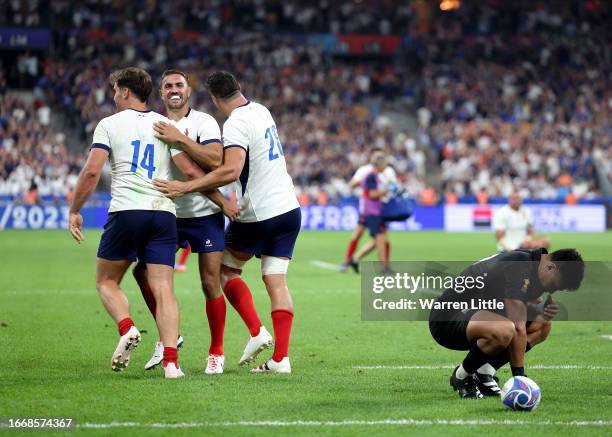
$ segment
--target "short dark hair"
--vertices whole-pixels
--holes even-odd
[[[221,99],[229,99],[233,97],[242,90],[241,89],[240,85],[234,76],[230,73],[226,71],[215,71],[209,75],[206,79],[205,85],[210,94]]]
[[[368,154],[369,160],[370,161],[375,153],[378,152],[383,152],[384,154],[384,149],[380,147],[376,146],[370,149]]]
[[[180,75],[184,78],[188,85],[189,85],[189,78],[187,74],[181,70],[175,69],[168,69],[163,72],[161,77],[160,80],[160,88],[163,81],[167,76],[175,74]]]
[[[113,88],[116,84],[118,88],[128,88],[143,103],[147,101],[153,89],[153,83],[150,75],[143,69],[135,67],[129,67],[123,69],[117,70],[110,74],[109,80]]]
[[[576,249],[560,249],[551,253],[551,261],[556,264],[561,276],[561,289],[570,290],[577,290],[583,280],[585,267],[583,259]]]

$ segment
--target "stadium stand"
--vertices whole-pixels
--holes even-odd
[[[54,193],[47,180],[68,179],[78,168],[96,122],[113,112],[112,95],[106,80],[110,70],[135,63],[158,77],[165,68],[174,67],[189,71],[194,92],[191,106],[215,113],[201,83],[207,72],[220,68],[231,70],[242,80],[247,95],[269,106],[276,115],[291,174],[303,203],[335,203],[352,195],[346,183],[356,168],[364,163],[370,146],[385,146],[408,194],[430,203],[504,197],[517,187],[526,198],[587,201],[602,196],[592,160],[610,177],[610,140],[612,99],[609,75],[596,73],[610,71],[610,56],[604,53],[609,36],[609,8],[589,2],[574,2],[572,10],[555,10],[554,4],[540,3],[512,5],[489,0],[488,6],[475,8],[467,1],[458,12],[422,11],[419,2],[319,2],[316,8],[297,1],[237,2],[181,1],[176,2],[56,1],[41,10],[10,1],[5,7],[22,6],[7,13],[6,25],[51,26],[53,37],[53,50],[39,58],[26,53],[21,56],[22,72],[16,76],[35,75],[35,103],[30,107],[2,93],[1,193],[21,196],[35,181],[41,193]],[[391,57],[338,56],[307,37],[321,33],[334,33],[400,35],[403,43]],[[69,126],[77,132],[76,157],[67,152],[64,136],[40,127],[38,104],[65,115]],[[414,129],[392,126],[383,110],[387,103],[407,101],[419,125]],[[25,171],[10,158],[11,150],[26,150],[31,171]],[[45,173],[45,158],[62,168],[51,175]],[[19,133],[15,133],[15,111],[26,114]],[[63,194],[71,189],[67,182]]]

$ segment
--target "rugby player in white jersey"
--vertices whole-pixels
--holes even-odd
[[[363,235],[366,228],[365,223],[365,217],[362,212],[363,206],[363,199],[360,194],[359,217],[359,221],[348,244],[345,254],[344,260],[340,267],[340,272],[345,272],[350,265],[356,273],[358,270],[358,264],[361,259],[366,256],[376,248],[375,240],[371,239],[356,253],[359,241]],[[368,164],[363,165],[357,169],[349,183],[350,188],[356,188],[361,186],[367,176],[373,172],[372,158],[376,152],[384,152],[382,148],[375,147],[370,150]],[[382,173],[378,173],[378,178],[384,188],[388,189],[397,184],[397,176],[395,171],[392,166],[387,166]],[[388,239],[385,246],[385,251],[386,259],[390,260],[390,242]],[[388,200],[392,190],[382,200]]]
[[[175,203],[160,194],[152,184],[153,178],[170,178],[171,154],[169,145],[154,137],[153,124],[166,118],[147,109],[146,102],[152,90],[152,82],[148,73],[138,68],[126,68],[115,72],[110,76],[117,113],[101,120],[94,131],[93,141],[87,161],[79,176],[69,214],[69,231],[78,243],[83,240],[81,209],[97,185],[104,163],[110,158],[111,170],[111,199],[109,214],[99,246],[96,264],[96,286],[103,305],[119,327],[120,340],[111,360],[111,368],[116,371],[124,370],[128,365],[132,351],[140,341],[141,336],[130,316],[127,299],[119,285],[130,264],[138,259],[147,265],[146,275],[157,304],[155,320],[164,346],[163,363],[166,378],[177,378],[185,376],[178,365],[177,343],[179,324],[179,312],[173,289],[173,270],[176,241]]]
[[[508,204],[496,211],[493,220],[493,228],[495,232],[495,237],[497,241],[497,249],[499,252],[520,249],[535,249],[543,247],[548,249],[550,245],[548,238],[542,236],[538,237],[534,236],[533,218],[530,210],[522,205],[522,199],[519,193],[513,192],[508,199]]]
[[[261,258],[262,278],[271,300],[274,335],[274,352],[271,358],[251,372],[291,373],[291,366],[288,353],[293,315],[293,305],[287,284],[286,275],[301,223],[301,213],[291,178],[286,169],[286,163],[274,120],[266,107],[245,98],[236,79],[229,72],[217,71],[207,78],[206,85],[217,108],[228,117],[223,127],[224,161],[220,167],[203,177],[188,182],[155,180],[156,187],[169,197],[178,197],[186,193],[213,189],[235,181],[241,212],[238,219],[230,224],[226,232],[226,247],[222,262],[222,281],[225,291],[248,288],[240,276],[245,263],[254,256]],[[262,326],[260,332],[250,338],[240,363],[245,364],[254,360],[259,352],[271,344],[271,338]]]
[[[200,279],[206,300],[206,311],[211,337],[205,374],[223,374],[224,362],[223,340],[227,306],[220,288],[220,272],[221,260],[224,248],[224,213],[233,221],[240,210],[235,203],[227,201],[217,189],[205,196],[200,193],[192,193],[176,199],[178,242],[179,247],[191,247],[192,251],[199,254],[199,263]],[[168,117],[176,123],[157,122],[154,127],[158,138],[178,146],[180,151],[173,158],[182,159],[179,154],[188,154],[205,172],[218,168],[222,161],[223,154],[220,129],[215,119],[206,113],[194,110],[188,104],[191,91],[186,74],[179,70],[168,70],[162,74],[159,92],[167,111]],[[155,299],[149,291],[143,264],[138,264],[134,270],[134,274],[142,290],[150,310],[154,316]],[[145,366],[147,370],[155,367],[162,361],[163,345],[158,341],[153,356]],[[187,180],[177,166],[172,165],[172,179]],[[230,302],[242,311],[244,306],[236,305],[235,296],[229,295]],[[204,175],[204,171],[199,171],[198,176]],[[252,296],[250,302],[254,309]]]

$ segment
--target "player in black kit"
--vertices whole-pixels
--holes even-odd
[[[509,361],[513,375],[524,375],[524,353],[546,339],[551,329],[551,320],[557,314],[559,309],[550,294],[560,290],[576,290],[580,286],[584,273],[584,263],[579,253],[574,249],[561,249],[549,254],[544,248],[531,250],[523,249],[500,253],[472,264],[459,275],[465,277],[481,277],[485,287],[476,287],[462,291],[448,289],[438,298],[438,302],[471,302],[482,300],[503,302],[503,309],[493,310],[472,309],[454,310],[432,310],[429,319],[430,332],[437,342],[448,349],[469,351],[462,364],[456,367],[450,378],[451,385],[462,398],[480,398],[484,396],[499,396],[500,390],[495,372]],[[546,292],[550,293],[547,299],[543,300],[542,295]]]

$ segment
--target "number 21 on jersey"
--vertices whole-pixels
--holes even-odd
[[[269,140],[269,146],[270,144],[269,153],[269,161],[275,160],[280,156],[284,156],[284,154],[281,143],[278,136],[277,130],[275,125],[273,125],[266,130],[265,138]],[[275,152],[275,149],[277,149],[278,153]]]
[[[154,165],[154,144],[146,144],[144,150],[142,159],[140,162],[140,167],[147,171],[147,175],[149,179],[152,179],[154,170],[155,171],[156,167]],[[134,148],[131,166],[131,171],[136,173],[138,166],[138,162],[140,151],[140,140],[135,140],[130,143]]]

